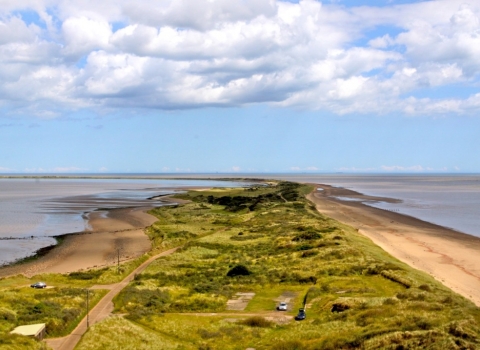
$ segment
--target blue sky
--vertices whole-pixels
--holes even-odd
[[[133,4],[128,1],[11,0],[0,4],[0,173],[193,172],[371,172],[415,173],[480,172],[478,132],[480,128],[480,4],[476,1],[303,1],[245,0],[241,2],[196,0],[142,0]]]

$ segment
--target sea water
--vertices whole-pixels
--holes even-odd
[[[372,202],[365,202],[365,204],[411,216],[465,233],[480,237],[480,175],[358,175],[336,174],[334,175],[319,175],[275,176],[294,181],[324,184],[350,189],[367,195],[399,199],[400,203]]]
[[[28,179],[24,178],[18,179],[5,178],[0,180],[0,265],[6,264],[33,254],[38,250],[56,243],[54,236],[83,231],[87,228],[87,214],[99,208],[145,207],[149,206],[162,205],[161,202],[148,200],[148,198],[174,192],[171,188],[194,187],[234,187],[245,186],[246,183],[206,180],[120,179],[54,179],[36,178]]]
[[[84,214],[101,207],[116,207],[153,205],[146,198],[170,192],[168,188],[188,186],[209,186],[213,187],[234,186],[242,186],[246,184],[218,181],[188,180],[103,180],[57,179],[53,180],[37,179],[0,179],[0,265],[33,254],[37,249],[56,243],[51,236],[84,230],[86,223]],[[243,174],[242,177],[277,179],[322,184],[343,187],[368,195],[399,199],[400,203],[368,202],[366,204],[411,216],[465,233],[480,237],[480,175],[361,175],[331,174],[325,175]],[[2,241],[1,237],[16,238]],[[96,198],[92,205],[91,196]]]

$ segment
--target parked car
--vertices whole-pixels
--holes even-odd
[[[277,310],[280,311],[287,311],[288,307],[288,304],[285,302],[280,302],[278,306],[277,305]]]
[[[30,286],[33,288],[46,288],[47,286],[45,282],[37,282],[33,284]]]
[[[295,320],[304,320],[306,317],[306,313],[304,308],[300,308],[298,313],[295,318]]]

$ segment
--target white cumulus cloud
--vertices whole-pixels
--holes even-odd
[[[200,108],[208,106],[237,106],[262,103],[330,111],[337,114],[354,113],[386,114],[390,112],[425,115],[478,113],[480,106],[478,95],[465,93],[459,95],[453,90],[460,85],[474,89],[480,82],[480,6],[476,0],[433,0],[401,5],[344,7],[328,2],[302,0],[298,3],[275,0],[141,0],[134,2],[125,0],[81,1],[53,0],[4,0],[0,8],[0,105],[25,113],[55,117],[66,111],[88,108],[115,110],[126,108],[150,108],[167,109]],[[39,20],[27,20],[26,12],[37,14]],[[428,91],[442,88],[443,93],[438,96]]]

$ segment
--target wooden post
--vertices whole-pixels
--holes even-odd
[[[89,291],[88,289],[86,290],[87,294],[86,300],[87,310],[87,328],[89,328]]]

